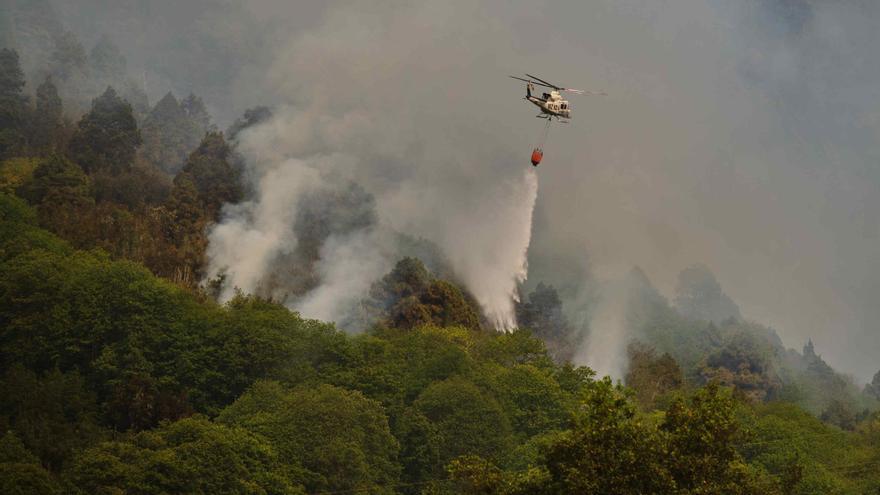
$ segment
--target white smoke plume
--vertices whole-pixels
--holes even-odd
[[[622,380],[627,370],[628,360],[626,349],[631,337],[626,318],[629,291],[625,284],[620,281],[604,283],[600,298],[593,310],[593,315],[590,325],[590,332],[574,359],[576,363],[588,365],[601,376],[607,375],[615,379]]]
[[[243,132],[238,140],[256,196],[249,202],[227,209],[225,218],[209,233],[209,277],[226,274],[222,296],[228,298],[238,290],[278,294],[278,273],[286,256],[298,247],[294,224],[301,199],[311,191],[354,182],[374,196],[378,224],[343,235],[331,235],[324,243],[317,266],[318,286],[303,296],[286,302],[306,316],[333,320],[345,327],[370,285],[393,266],[396,254],[391,233],[400,232],[435,242],[448,258],[457,278],[467,286],[497,329],[516,327],[514,308],[518,285],[525,279],[532,216],[537,194],[537,178],[522,147],[513,145],[512,134],[482,127],[481,96],[452,73],[440,71],[457,63],[468,52],[467,40],[493,27],[453,23],[455,17],[475,8],[464,2],[457,6],[387,6],[383,13],[351,5],[331,12],[323,25],[290,39],[268,74],[277,92],[289,100],[272,120]],[[456,39],[457,43],[419,44],[419,40]]]
[[[254,200],[226,207],[224,221],[214,227],[211,233],[207,254],[209,262],[209,277],[215,277],[223,273],[226,278],[220,297],[223,301],[231,298],[235,289],[253,293],[258,287],[263,277],[271,267],[271,263],[276,256],[295,247],[296,239],[290,230],[297,196],[317,182],[316,173],[297,160],[289,159],[265,170],[256,185],[259,194]]]
[[[519,301],[518,286],[527,278],[527,253],[531,237],[532,216],[538,189],[538,179],[534,170],[526,170],[521,179],[512,178],[505,183],[497,184],[497,191],[487,190],[487,200],[478,205],[469,218],[462,217],[459,224],[449,226],[449,232],[441,238],[453,244],[440,244],[445,252],[451,253],[451,262],[467,286],[481,304],[488,318],[497,329],[511,330],[517,327],[514,311],[514,301]],[[498,236],[481,235],[481,231],[505,224],[511,226]]]

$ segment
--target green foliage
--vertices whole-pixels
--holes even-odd
[[[240,172],[230,164],[230,158],[231,150],[220,132],[209,132],[204,137],[196,150],[190,154],[180,174],[175,178],[175,182],[186,180],[190,180],[198,192],[199,198],[208,218],[216,219],[223,204],[236,202],[242,198],[242,190]]]
[[[573,429],[560,433],[545,446],[537,469],[507,475],[506,488],[500,493],[628,493],[743,494],[776,493],[774,485],[767,477],[745,463],[735,448],[740,438],[740,428],[731,394],[711,385],[699,391],[691,397],[674,402],[661,421],[639,415],[623,393],[607,379],[594,384],[585,395]]]
[[[83,380],[76,372],[62,373],[57,370],[50,371],[40,376],[19,366],[15,366],[5,372],[0,381],[0,396],[5,397],[0,407],[0,428],[14,431],[28,449],[37,456],[42,464],[57,472],[74,451],[87,446],[103,437],[104,433],[97,423],[98,409],[93,393],[88,391]]]
[[[528,300],[516,305],[517,320],[520,326],[529,329],[546,343],[555,357],[560,361],[570,360],[573,356],[574,347],[571,342],[572,330],[563,313],[561,300],[555,288],[540,282],[528,296]]]
[[[9,495],[54,495],[62,493],[57,483],[45,469],[38,465],[34,464],[10,463],[0,463],[0,492]]]
[[[74,493],[88,494],[103,493],[151,494],[158,493],[195,494],[303,494],[302,488],[292,481],[278,454],[264,439],[241,428],[212,423],[200,416],[164,425],[153,432],[143,432],[124,441],[105,442],[79,453],[66,475]]]
[[[593,494],[616,493],[671,493],[674,485],[669,473],[663,467],[662,441],[657,431],[638,418],[635,410],[622,393],[606,378],[593,386],[584,399],[576,419],[577,423],[574,429],[562,433],[548,446],[543,454],[542,465],[546,475],[525,481],[526,486],[518,490],[524,493],[576,493]]]
[[[0,493],[14,495],[53,495],[61,492],[57,483],[47,470],[40,466],[38,459],[28,450],[14,432],[8,430],[0,439]]]
[[[871,382],[865,385],[865,394],[880,400],[880,371],[878,371],[873,377]]]
[[[286,390],[277,382],[259,382],[220,414],[219,422],[241,427],[259,434],[266,438],[288,465],[294,479],[311,491],[361,490],[373,493],[391,493],[385,488],[396,482],[399,468],[396,463],[398,444],[390,432],[385,415],[380,405],[358,393],[327,385]]]
[[[422,263],[418,259],[406,257],[400,260],[392,271],[371,287],[369,300],[365,301],[368,318],[377,320],[382,324],[396,328],[412,328],[424,325],[449,326],[463,326],[469,328],[479,328],[479,313],[474,304],[458,287],[447,281],[433,278]]]
[[[0,463],[11,463],[34,464],[39,464],[38,458],[31,453],[24,445],[18,437],[13,431],[7,431],[0,439]]]
[[[0,160],[12,157],[22,150],[25,144],[24,137],[24,129],[27,116],[27,99],[22,93],[25,83],[24,75],[21,69],[17,52],[7,48],[0,48]]]
[[[653,348],[638,342],[632,342],[628,347],[629,368],[625,378],[626,385],[635,391],[635,398],[644,409],[649,410],[653,409],[658,399],[669,392],[682,386],[683,380],[681,369],[668,352],[659,357]]]
[[[751,474],[736,450],[736,446],[743,438],[740,425],[736,415],[736,405],[731,392],[720,388],[714,382],[697,391],[689,400],[679,399],[671,405],[660,427],[667,435],[666,460],[667,468],[677,487],[685,493],[699,494],[742,493],[760,493],[751,478]]]
[[[5,261],[33,250],[42,250],[59,253],[69,251],[68,245],[56,237],[37,227],[38,222],[36,212],[22,200],[9,194],[0,193],[0,261]]]
[[[776,393],[781,385],[774,363],[778,362],[777,348],[753,332],[733,328],[718,350],[708,355],[701,372],[705,381],[716,380],[725,385],[732,385],[754,400],[761,400]]]
[[[569,412],[566,395],[550,371],[530,364],[524,364],[502,369],[494,378],[493,388],[511,422],[514,431],[524,438],[528,438],[548,432],[563,429],[569,426]]]
[[[525,329],[503,334],[480,329],[472,300],[452,283],[436,278],[415,258],[404,259],[372,289],[368,304],[386,323],[358,336],[345,335],[328,324],[305,319],[274,302],[241,293],[224,306],[155,276],[134,262],[115,260],[99,251],[80,252],[37,226],[47,223],[43,208],[87,197],[99,181],[127,177],[106,170],[87,176],[62,157],[52,156],[39,162],[5,161],[2,171],[36,207],[0,192],[0,430],[8,433],[0,439],[0,488],[6,493],[60,493],[59,479],[69,493],[292,493],[348,491],[371,493],[669,493],[678,494],[869,493],[880,485],[880,421],[844,400],[824,418],[853,431],[830,426],[791,404],[738,401],[749,389],[745,374],[784,385],[762,397],[766,401],[841,378],[808,347],[803,355],[782,349],[772,330],[747,322],[703,323],[680,316],[643,281],[633,288],[640,296],[628,315],[654,347],[633,345],[627,382],[635,391],[594,379],[591,369],[554,362],[544,342]],[[166,239],[151,267],[198,262],[193,233],[207,224],[205,195],[223,196],[209,185],[218,177],[211,169],[229,150],[223,141],[210,134],[189,172],[180,175],[168,199],[153,210],[157,238]],[[90,206],[102,229],[137,227],[140,205],[125,203],[119,183],[107,183],[98,203]],[[553,328],[562,311],[554,290],[544,285],[525,305],[539,328]],[[146,241],[121,232],[102,237],[119,252]],[[711,373],[730,373],[735,391],[704,383]],[[354,203],[335,228],[343,229],[366,210]],[[685,389],[676,360],[681,354],[692,386]]]
[[[136,149],[142,141],[130,104],[119,97],[113,87],[108,87],[104,93],[93,101],[91,109],[79,122],[69,145],[69,151],[72,159],[88,173],[99,171],[105,171],[115,174],[131,169]]]
[[[179,172],[188,156],[198,145],[207,128],[207,114],[200,99],[192,95],[185,101],[186,106],[180,104],[170,91],[157,103],[143,121],[142,130],[144,144],[142,151],[144,158],[158,168],[172,175]]]
[[[31,178],[23,183],[18,190],[18,195],[24,198],[34,205],[38,205],[51,203],[60,206],[70,206],[75,207],[77,203],[90,199],[90,183],[88,178],[81,169],[61,155],[55,154],[42,161],[33,171]]]
[[[9,194],[14,194],[17,189],[31,178],[34,171],[40,162],[39,158],[32,158],[16,157],[0,162],[0,193]]]
[[[880,478],[877,474],[880,461],[876,449],[878,445],[872,422],[868,421],[858,433],[849,433],[825,424],[794,404],[775,402],[755,407],[755,416],[748,421],[753,437],[740,448],[745,458],[783,480],[788,476],[788,483],[780,482],[785,493],[800,494],[821,494],[870,493],[880,486]]]
[[[451,378],[440,382],[434,383],[425,389],[414,402],[414,406],[436,429],[440,438],[439,453],[441,461],[444,464],[461,455],[472,454],[487,458],[501,457],[510,446],[510,424],[499,403],[490,395],[483,391],[473,383],[463,378]]]
[[[129,170],[115,175],[105,172],[98,172],[92,175],[92,183],[96,202],[122,207],[141,215],[146,206],[158,205],[168,200],[172,187],[170,179],[162,172],[150,167],[136,165]]]
[[[150,426],[164,418],[180,416],[191,407],[198,411],[211,412],[232,401],[258,377],[313,373],[310,363],[320,364],[320,354],[311,355],[313,338],[331,342],[335,333],[329,326],[303,320],[278,305],[235,300],[228,309],[198,302],[194,296],[149,274],[146,270],[128,262],[115,262],[93,253],[70,253],[61,245],[53,246],[54,251],[30,250],[16,244],[31,241],[24,236],[3,250],[10,254],[0,262],[0,324],[5,329],[0,336],[0,356],[5,366],[16,362],[36,371],[78,369],[105,407],[105,420],[121,428]],[[15,214],[15,202],[10,202],[10,214]]]
[[[47,153],[57,150],[62,142],[64,129],[62,101],[57,88],[49,75],[38,87],[36,91],[35,109],[31,126],[31,145],[37,150]]]

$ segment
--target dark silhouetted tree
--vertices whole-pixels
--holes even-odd
[[[194,94],[190,93],[186,98],[181,101],[180,105],[193,124],[200,138],[206,132],[211,129],[211,118],[202,99]]]
[[[880,371],[878,371],[873,377],[872,381],[866,385],[864,390],[866,394],[875,398],[880,399]]]
[[[85,234],[83,222],[94,203],[91,194],[90,180],[80,168],[61,155],[56,153],[45,159],[36,167],[30,180],[20,186],[18,193],[36,207],[41,225],[64,238],[79,244]]]
[[[3,48],[0,52],[0,159],[8,158],[22,151],[25,145],[24,132],[27,115],[27,99],[22,92],[25,82],[18,55],[14,50]]]
[[[37,150],[44,153],[54,151],[61,144],[64,129],[62,101],[57,89],[50,76],[47,76],[43,83],[36,89],[35,111],[32,121],[32,131],[31,144]]]
[[[156,104],[144,120],[141,130],[143,138],[143,144],[142,151],[144,158],[158,168],[172,175],[177,174],[182,167],[188,155],[196,148],[203,133],[199,132],[195,125],[172,93],[169,92]]]
[[[95,45],[90,52],[88,61],[92,70],[93,76],[105,82],[110,82],[114,83],[122,80],[126,75],[126,60],[117,46],[104,34]]]
[[[0,439],[0,493],[12,495],[53,495],[61,493],[60,489],[49,473],[39,464],[39,460],[28,450],[14,432],[8,431]]]
[[[439,326],[462,326],[475,329],[479,327],[479,313],[471,300],[453,283],[432,277],[420,260],[408,257],[399,260],[391,272],[373,285],[370,290],[370,298],[363,303],[370,320],[376,320],[390,327],[407,329],[429,324]]]
[[[529,329],[546,343],[551,353],[557,359],[561,361],[571,359],[574,347],[569,341],[572,333],[571,327],[562,311],[562,303],[556,290],[553,286],[539,283],[535,289],[529,294],[527,299],[518,304],[516,308],[517,322],[520,327]]]
[[[100,171],[116,174],[130,169],[134,159],[136,149],[141,143],[141,137],[130,105],[118,96],[112,87],[108,87],[104,93],[93,101],[91,110],[80,120],[69,146],[70,154],[74,161],[88,173]]]
[[[842,429],[849,430],[854,430],[856,426],[857,420],[856,414],[847,403],[837,399],[832,399],[827,407],[820,416],[821,421],[837,426]]]
[[[628,347],[629,367],[625,379],[626,385],[634,389],[636,393],[636,399],[644,408],[650,410],[655,404],[656,399],[668,392],[681,386],[683,382],[683,376],[681,370],[675,360],[668,353],[658,356],[654,349],[644,344],[637,342],[632,342]]]
[[[242,193],[240,171],[232,166],[230,160],[231,150],[220,132],[209,132],[205,136],[198,148],[190,154],[183,168],[175,181],[187,179],[191,180],[198,192],[200,199],[209,218],[217,219],[222,205],[228,203],[235,203],[241,199]]]
[[[72,32],[66,31],[55,36],[53,51],[50,56],[50,67],[51,75],[63,83],[76,82],[85,75],[88,59],[84,48],[76,36]]]
[[[724,292],[712,272],[704,265],[696,265],[685,269],[680,272],[676,288],[675,306],[681,314],[689,318],[700,320],[707,320],[719,324],[731,318],[738,320],[741,319],[739,308]]]

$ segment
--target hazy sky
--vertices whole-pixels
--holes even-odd
[[[460,259],[458,267],[475,266],[505,248],[518,249],[522,221],[507,216],[529,214],[503,201],[528,202],[520,180],[542,123],[524,100],[522,84],[506,77],[527,71],[563,85],[609,92],[608,98],[572,96],[573,123],[552,129],[539,171],[530,283],[543,277],[556,284],[572,274],[612,280],[636,264],[668,295],[679,270],[694,263],[708,264],[747,318],[774,326],[788,346],[799,348],[809,337],[832,365],[865,380],[880,368],[880,150],[877,145],[880,124],[880,4],[872,1],[746,0],[622,0],[551,2],[370,2],[202,1],[197,2],[84,0],[55,2],[63,20],[86,40],[104,30],[128,53],[131,71],[147,71],[152,96],[172,89],[201,93],[224,125],[252,104],[280,105],[288,125],[308,116],[311,123],[277,128],[262,142],[285,150],[277,159],[337,154],[345,159],[332,163],[376,194],[385,223],[432,237]]]

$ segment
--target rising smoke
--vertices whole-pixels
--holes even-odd
[[[232,297],[235,289],[284,297],[293,294],[288,303],[306,316],[332,320],[347,328],[357,327],[357,307],[370,285],[388,271],[400,254],[394,233],[400,232],[432,241],[444,252],[457,279],[466,285],[496,329],[516,328],[514,309],[518,286],[526,278],[526,259],[531,233],[532,212],[537,196],[537,176],[524,160],[513,157],[497,133],[474,127],[480,99],[466,84],[444,88],[444,94],[437,95],[438,83],[413,84],[413,70],[427,76],[465,56],[468,38],[479,34],[483,29],[450,31],[449,21],[462,11],[450,6],[396,6],[381,15],[352,7],[331,13],[325,26],[291,39],[269,73],[280,94],[289,94],[289,104],[270,121],[241,133],[239,142],[256,195],[251,201],[228,209],[223,220],[209,233],[209,277],[225,275],[222,298]],[[304,291],[290,285],[291,278],[276,277],[304,241],[295,228],[305,199],[318,189],[339,189],[346,183],[356,183],[375,197],[376,223],[351,231],[332,231],[321,243],[315,267],[316,285]],[[402,39],[422,40],[463,36],[456,45],[426,45],[417,50]],[[446,112],[425,111],[439,97],[455,102]],[[330,218],[315,218],[311,221],[326,224]],[[426,55],[433,65],[427,68],[422,61]]]
[[[241,136],[256,194],[247,204],[227,209],[226,221],[212,233],[212,266],[227,268],[228,287],[254,288],[298,247],[294,229],[299,198],[313,190],[344,190],[354,181],[375,198],[376,224],[327,238],[311,274],[323,281],[339,280],[329,262],[355,243],[366,245],[358,283],[392,259],[397,231],[433,240],[456,265],[456,274],[470,286],[486,277],[493,281],[480,298],[486,308],[507,299],[521,271],[530,196],[522,174],[539,125],[519,99],[523,89],[504,76],[528,71],[577,88],[607,90],[608,99],[573,98],[574,123],[552,129],[542,168],[526,287],[545,281],[558,286],[571,321],[586,333],[616,276],[639,264],[663,293],[671,294],[680,269],[700,262],[709,266],[745,316],[774,326],[788,346],[797,347],[811,337],[830,364],[868,379],[877,368],[880,274],[878,259],[880,81],[880,3],[806,0],[564,1],[538,7],[532,2],[305,2],[295,6],[284,0],[112,2],[81,0],[53,3],[90,47],[103,28],[124,50],[132,72],[144,71],[152,98],[169,90],[203,95],[222,124],[256,103],[275,106],[277,118]],[[319,294],[347,294],[324,287],[296,303],[317,316],[340,312],[331,305],[316,307]]]

